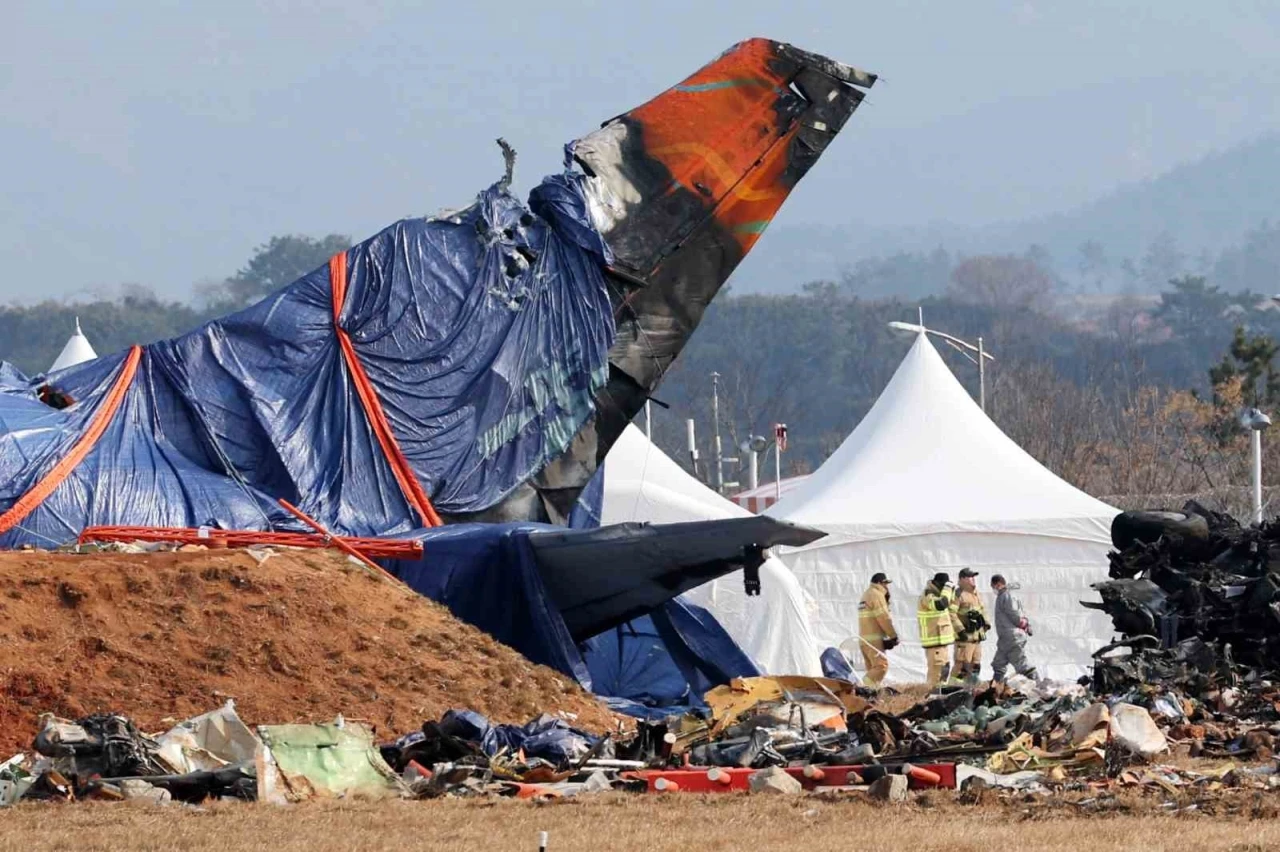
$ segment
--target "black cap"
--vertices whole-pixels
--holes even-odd
[[[882,572],[876,572],[871,578],[871,584],[887,584],[893,582]]]
[[[967,567],[960,570],[959,574],[959,578],[964,579],[978,576],[978,572],[975,571]]]
[[[994,574],[991,578],[991,585],[994,586],[998,584],[1006,583],[1004,576],[999,574]]]
[[[941,588],[950,582],[949,574],[945,572],[939,572],[934,575],[932,582],[936,587]]]

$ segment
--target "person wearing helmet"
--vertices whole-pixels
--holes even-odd
[[[958,630],[954,647],[953,679],[972,685],[977,683],[980,668],[982,644],[991,626],[987,619],[981,598],[977,592],[975,579],[979,574],[975,571],[966,567],[959,572],[958,591],[953,601],[952,607],[961,626]]]
[[[864,685],[877,689],[888,671],[889,663],[886,652],[896,646],[899,640],[889,612],[890,591],[889,586],[891,581],[883,572],[872,575],[870,584],[859,604],[859,644],[865,666]]]
[[[954,589],[946,572],[938,572],[926,587],[918,602],[917,617],[921,643],[925,651],[927,674],[926,681],[928,686],[932,687],[949,678],[951,647],[955,642],[957,629],[962,627],[951,607]]]

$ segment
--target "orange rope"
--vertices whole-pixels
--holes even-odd
[[[344,303],[347,278],[347,260],[345,252],[339,252],[332,257],[329,264],[332,295],[334,327],[347,367],[368,420],[405,498],[427,527],[441,526],[442,522],[400,448],[378,398],[377,392],[361,365],[349,336],[340,324],[340,314]]]
[[[141,358],[142,348],[136,345],[130,349],[123,363],[121,371],[109,393],[99,406],[85,432],[66,455],[62,458],[25,494],[0,516],[0,534],[7,532],[22,521],[50,495],[83,460],[94,447],[109,425],[124,399],[135,375]]]
[[[311,527],[322,536],[324,540],[331,543],[340,550],[365,565],[377,574],[397,583],[403,583],[398,579],[342,538],[331,534],[323,525],[284,499],[279,499],[277,503]]]
[[[136,541],[225,546],[232,548],[249,547],[254,545],[305,548],[334,548],[339,539],[368,557],[394,559],[419,559],[423,553],[422,542],[411,540],[332,536],[328,539],[316,534],[272,531],[235,530],[127,526],[90,526],[81,533],[78,540],[82,544],[96,542],[131,542]]]

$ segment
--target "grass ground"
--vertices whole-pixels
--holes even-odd
[[[0,852],[27,852],[73,848],[79,851],[174,852],[213,848],[223,852],[337,852],[341,850],[537,850],[537,832],[549,831],[549,852],[666,852],[756,850],[927,852],[989,852],[1010,849],[1020,852],[1135,852],[1194,849],[1198,852],[1267,852],[1280,849],[1280,824],[1273,805],[1259,810],[1257,799],[1244,798],[1237,813],[1160,814],[1145,806],[1120,803],[1109,812],[1082,817],[1075,806],[1061,803],[958,805],[948,796],[895,807],[845,799],[832,801],[810,796],[782,799],[726,795],[712,797],[613,795],[544,805],[508,800],[409,802],[298,806],[291,808],[226,804],[195,811],[124,804],[26,805],[0,813]]]

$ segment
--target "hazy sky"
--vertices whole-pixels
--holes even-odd
[[[504,135],[520,152],[516,181],[524,190],[560,164],[562,144],[674,83],[739,39],[759,35],[787,41],[884,75],[868,100],[779,216],[779,222],[989,222],[1057,211],[1223,147],[1276,130],[1280,120],[1280,5],[1273,0],[1008,2],[747,0],[620,3],[269,2],[19,2],[6,4],[5,57],[0,66],[0,263],[0,300],[110,292],[128,282],[183,296],[195,282],[227,276],[272,234],[346,232],[360,239],[399,217],[462,205],[502,172],[494,137]]]

